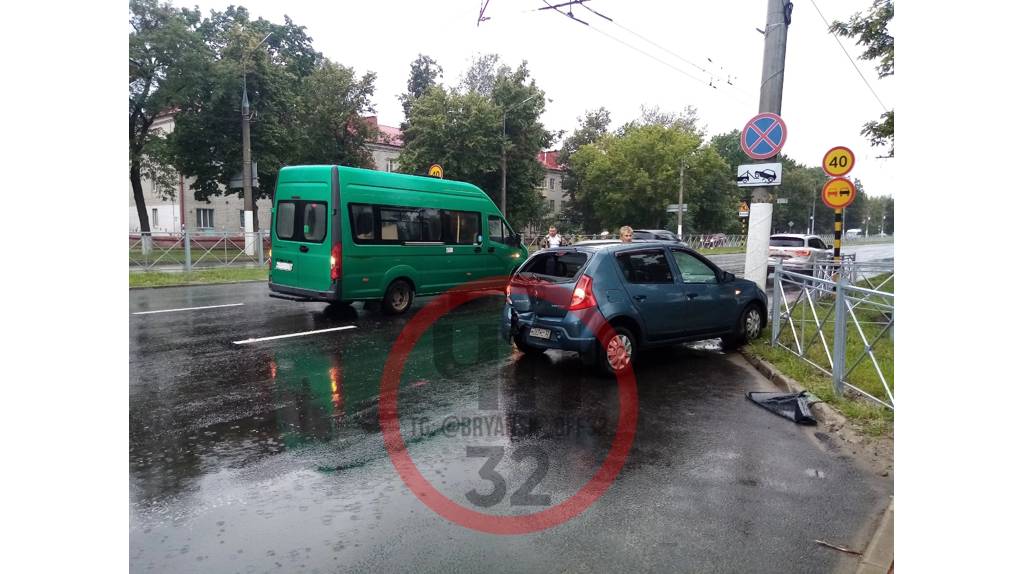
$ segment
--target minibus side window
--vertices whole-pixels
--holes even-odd
[[[480,214],[473,212],[456,211],[442,210],[443,235],[443,239],[446,243],[465,244],[474,244],[480,232]]]
[[[283,201],[278,204],[277,211],[276,231],[278,239],[289,240],[293,239],[295,223],[295,202]]]
[[[440,211],[438,209],[426,208],[420,210],[420,218],[422,230],[422,241],[437,242],[442,241],[442,227]]]
[[[369,205],[364,205],[350,204],[350,221],[352,228],[355,241],[359,243],[371,243],[376,240],[373,207]]]
[[[381,225],[381,239],[385,241],[421,241],[421,228],[419,218],[419,212],[411,209],[383,207],[379,209]]]
[[[497,216],[488,216],[489,233],[489,237],[492,242],[502,243],[504,242],[503,231],[503,222]]]

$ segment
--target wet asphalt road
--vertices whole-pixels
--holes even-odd
[[[833,445],[823,428],[799,427],[748,402],[745,391],[774,389],[736,354],[723,354],[711,343],[652,351],[642,356],[636,372],[640,412],[634,442],[621,471],[602,498],[572,520],[537,533],[499,536],[469,529],[442,518],[411,493],[385,451],[378,411],[380,380],[388,351],[411,316],[385,317],[358,304],[346,312],[325,313],[324,306],[269,299],[265,283],[131,290],[129,313],[231,304],[235,306],[130,316],[130,566],[132,572],[476,572],[481,570],[583,572],[622,571],[817,572],[854,569],[857,560],[814,543],[815,538],[863,549],[874,518],[892,492],[892,480],[874,475]],[[525,514],[552,507],[574,495],[600,467],[610,449],[619,415],[616,381],[593,376],[574,355],[551,353],[535,359],[518,354],[499,340],[496,325],[501,299],[493,297],[466,304],[429,329],[408,356],[399,395],[400,428],[416,468],[437,490],[461,506],[489,515]],[[504,493],[482,478],[488,458],[467,455],[483,446],[501,458],[494,469]],[[234,341],[351,325],[352,329],[238,345]]]

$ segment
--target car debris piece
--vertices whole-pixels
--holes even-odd
[[[799,424],[816,425],[817,421],[810,409],[810,404],[819,400],[805,391],[798,393],[750,392],[746,395],[748,399],[772,412]]]

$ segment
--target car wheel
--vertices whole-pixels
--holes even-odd
[[[407,281],[399,279],[391,283],[385,293],[382,303],[382,310],[387,314],[396,315],[404,313],[410,308],[414,297],[414,292],[412,287]]]
[[[526,336],[521,332],[512,339],[518,351],[530,356],[537,356],[544,353],[545,349],[543,348],[532,346],[525,342]]]
[[[600,346],[599,361],[602,371],[615,376],[632,365],[637,349],[635,337],[629,329],[620,326],[614,328],[614,332],[605,338]]]
[[[738,348],[749,342],[757,339],[761,335],[763,317],[761,308],[755,304],[750,304],[744,309],[739,318],[732,334],[723,338],[723,347],[727,349],[733,349]]]

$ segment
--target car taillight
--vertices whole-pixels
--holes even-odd
[[[332,248],[330,259],[330,277],[332,281],[338,280],[341,276],[341,272],[342,252],[340,243],[335,243]]]
[[[506,286],[505,292],[506,296],[506,303],[508,304],[512,304],[511,297],[510,299],[511,291],[511,282],[509,282]]]
[[[804,257],[810,256],[811,253],[810,250],[804,249],[799,249],[794,251],[795,255],[799,256]]]
[[[268,267],[272,267],[272,248],[268,248],[267,257],[267,259]]]
[[[573,292],[568,310],[573,311],[580,310],[596,306],[597,303],[592,291],[592,279],[586,275],[582,275],[578,281]]]

